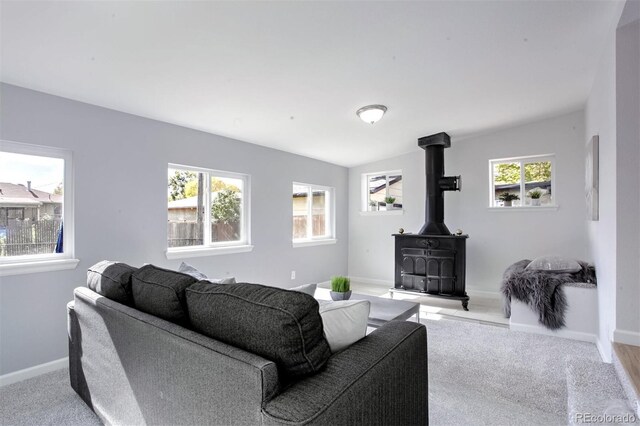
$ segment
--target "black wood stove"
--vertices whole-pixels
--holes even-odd
[[[418,139],[418,145],[425,150],[426,178],[425,224],[417,234],[395,234],[395,290],[425,293],[426,295],[462,301],[463,309],[468,310],[469,297],[466,293],[465,282],[466,242],[468,235],[452,235],[444,223],[444,191],[459,191],[461,187],[461,176],[444,176],[444,149],[451,146],[449,134],[443,132]]]

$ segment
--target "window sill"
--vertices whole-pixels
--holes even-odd
[[[375,211],[361,211],[358,213],[362,216],[374,216],[395,215],[403,215],[404,213],[404,209],[397,209],[397,210]]]
[[[166,250],[166,256],[168,260],[179,259],[210,256],[231,254],[249,252],[253,251],[254,245],[239,245],[237,246],[213,247],[200,247],[198,248],[190,247],[186,249],[182,249]]]
[[[28,274],[46,272],[75,269],[79,263],[79,259],[56,259],[54,260],[38,260],[21,262],[0,264],[0,276],[4,276]]]
[[[500,207],[488,207],[488,211],[557,211],[559,207],[558,205],[554,205],[550,206],[522,206]]]
[[[334,244],[338,243],[336,239],[324,239],[320,240],[312,240],[296,241],[292,242],[292,244],[293,248],[306,247],[322,245],[327,245]]]

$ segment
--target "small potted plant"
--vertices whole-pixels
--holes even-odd
[[[341,300],[347,300],[351,297],[350,282],[350,278],[343,276],[336,276],[331,278],[331,289],[330,293],[332,300],[336,301]]]
[[[510,192],[506,192],[501,194],[500,193],[499,199],[504,202],[504,206],[508,207],[512,206],[512,201],[516,200],[520,200],[518,195],[509,193]]]
[[[387,210],[390,210],[395,209],[394,203],[396,199],[395,197],[387,196],[386,198],[385,196],[385,201],[387,208]]]
[[[540,199],[542,195],[542,191],[541,190],[537,188],[530,191],[529,192],[529,196],[531,197],[532,205],[535,206],[539,206],[541,205],[541,201]]]
[[[371,211],[376,211],[377,209],[377,202],[372,200],[372,201],[369,202],[370,210]]]

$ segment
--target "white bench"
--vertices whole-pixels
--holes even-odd
[[[538,322],[538,314],[526,304],[512,298],[511,307],[510,330],[521,331],[567,338],[595,343],[598,332],[598,312],[597,289],[595,285],[590,283],[569,283],[562,286],[568,305],[565,315],[565,327],[558,330],[550,330]]]

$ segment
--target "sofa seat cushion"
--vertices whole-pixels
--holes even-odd
[[[132,274],[138,269],[123,263],[104,260],[88,268],[87,273],[87,287],[99,294],[110,299],[128,306],[133,306],[132,287]]]
[[[370,311],[370,302],[366,300],[343,300],[339,301],[320,301],[320,307],[319,311],[322,319],[324,332],[331,349],[334,353],[344,349],[366,336],[368,319]]]
[[[305,293],[260,285],[244,283],[225,285],[212,285],[202,281],[186,289],[186,295],[189,318],[194,330],[213,338],[259,355],[275,362],[284,379],[295,379],[315,373],[322,369],[331,355],[330,348],[324,336],[318,303],[314,298]]]
[[[188,326],[189,323],[185,298],[185,289],[198,281],[190,275],[157,267],[153,265],[145,265],[132,275],[132,290],[135,307],[139,310],[182,326]]]

